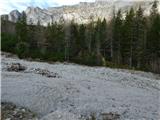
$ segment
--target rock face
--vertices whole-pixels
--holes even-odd
[[[13,12],[12,10],[8,16],[8,20],[14,22],[18,22],[16,21],[20,18],[21,14],[18,10],[13,10]]]
[[[45,26],[49,23],[54,22],[64,22],[73,20],[78,23],[87,23],[91,21],[92,20],[97,20],[98,18],[102,19],[105,18],[108,20],[112,17],[114,9],[116,11],[120,9],[121,9],[123,14],[125,15],[126,11],[127,11],[132,7],[135,9],[139,9],[137,8],[141,5],[144,10],[145,15],[148,15],[152,4],[153,2],[153,0],[139,0],[141,1],[135,0],[97,0],[94,2],[81,2],[78,4],[70,6],[54,7],[49,8],[47,9],[43,9],[36,7],[37,8],[32,7],[28,7],[25,11],[27,18],[27,23],[30,24],[30,23],[37,24],[38,20],[40,23],[40,24]],[[17,10],[13,10],[8,16],[10,16],[7,18],[11,21],[16,22],[20,14]],[[160,2],[159,4],[159,12],[160,10]]]

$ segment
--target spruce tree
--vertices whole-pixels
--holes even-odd
[[[19,56],[19,57],[23,58],[21,57],[27,57],[29,53],[29,49],[28,36],[28,32],[26,20],[26,15],[24,11],[23,10],[22,15],[19,19],[16,24],[16,35],[18,39],[18,42],[15,49],[16,49],[16,51]]]
[[[53,41],[52,33],[54,33],[54,29],[53,31],[54,26],[53,21],[51,24],[49,23],[46,29],[45,36],[46,34],[46,39],[45,43],[47,50],[48,51],[52,52],[53,50],[53,46],[52,45],[54,44]]]
[[[87,48],[89,54],[93,53],[93,43],[92,45],[93,41],[94,36],[93,38],[94,34],[94,24],[93,19],[86,27],[86,36],[85,34],[86,38],[86,42]]]
[[[117,64],[121,64],[121,48],[122,34],[122,30],[123,22],[122,17],[121,10],[119,10],[115,18],[114,24],[113,27],[114,27],[113,30],[113,61]]]
[[[149,64],[151,64],[150,68],[154,70],[152,71],[157,71],[157,68],[159,64],[159,59],[160,55],[159,57],[160,45],[159,46],[160,42],[160,16],[158,12],[158,7],[157,5],[158,1],[155,1],[152,6],[151,11],[150,20],[148,33],[147,40],[147,52],[148,50],[147,54],[149,59],[147,60],[149,60]]]
[[[135,40],[134,51],[135,55],[134,53],[135,64],[134,62],[135,66],[135,67],[140,68],[138,69],[142,68],[142,70],[145,65],[145,59],[146,43],[146,20],[143,14],[143,11],[141,7],[138,7],[140,8],[136,11],[135,24]]]
[[[100,30],[100,34],[101,48],[101,53],[105,58],[106,56],[106,48],[108,43],[107,42],[107,23],[105,17],[101,23]]]
[[[72,58],[78,54],[79,50],[76,48],[78,48],[78,44],[76,44],[78,40],[78,25],[75,23],[74,22],[72,19],[70,26],[68,27],[70,27],[69,31],[70,29],[69,34],[70,32],[69,39],[69,49],[70,57],[72,57]]]
[[[28,38],[28,34],[27,31],[28,33],[27,29],[26,16],[25,12],[23,10],[22,15],[18,20],[16,24],[16,34],[18,38],[19,41],[22,42],[26,42]]]
[[[102,64],[101,63],[101,49],[100,51],[101,45],[101,35],[100,37],[101,33],[101,30],[100,32],[101,28],[101,21],[99,18],[98,20],[95,27],[95,52],[97,64],[98,65]]]
[[[133,61],[135,56],[134,55],[135,38],[135,15],[134,10],[132,7],[129,12],[128,11],[125,19],[124,28],[125,31],[124,34],[123,48],[122,46],[123,50],[122,49],[123,53],[123,57],[126,59],[123,60],[125,64],[128,64],[131,68],[133,65]]]
[[[28,26],[28,42],[30,46],[30,49],[34,50],[37,49],[37,38],[35,34],[36,34],[36,26],[34,25],[33,24],[31,21],[30,26]]]
[[[87,46],[86,41],[86,28],[82,23],[79,28],[79,35],[78,39],[76,43],[78,48],[76,49],[78,49],[82,52],[86,51]]]
[[[96,54],[99,55],[100,55],[100,51],[101,45],[100,47],[101,43],[101,21],[99,18],[96,24],[95,31],[95,37],[96,35],[95,39],[96,49]]]

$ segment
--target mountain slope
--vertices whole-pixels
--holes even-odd
[[[28,7],[25,11],[25,12],[27,16],[27,20],[28,24],[32,23],[36,25],[39,20],[41,24],[45,26],[49,23],[54,22],[65,22],[73,20],[78,23],[87,23],[91,21],[92,20],[97,20],[98,18],[102,19],[105,18],[108,20],[111,18],[114,10],[114,8],[116,12],[119,9],[121,9],[124,14],[128,10],[132,7],[135,9],[136,9],[141,5],[144,10],[146,16],[147,15],[149,14],[149,11],[153,2],[153,0],[146,1],[146,0],[137,1],[117,0],[112,1],[110,0],[98,0],[92,3],[82,2],[76,5],[71,6],[53,7],[47,9],[43,9],[36,7],[37,8],[32,7]],[[16,13],[12,11],[8,16],[10,21],[16,22],[17,14],[19,15],[16,10]],[[160,2],[159,4],[159,12],[160,10]]]

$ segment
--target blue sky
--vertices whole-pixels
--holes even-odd
[[[25,10],[28,6],[32,6],[36,7],[37,6],[41,8],[55,7],[58,6],[67,5],[71,5],[76,4],[80,2],[92,2],[96,0],[1,0],[0,3],[0,14],[6,14],[15,9],[18,9],[20,11]]]

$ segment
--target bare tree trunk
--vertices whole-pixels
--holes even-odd
[[[88,34],[88,38],[86,39],[88,39],[87,44],[88,48],[88,52],[91,53],[91,43],[92,39],[91,36],[92,36],[89,30],[86,32]],[[86,36],[87,36],[87,35],[86,34]]]
[[[65,23],[65,61],[69,61],[69,51],[70,37],[70,28],[69,23]]]
[[[111,59],[113,59],[113,39],[111,39]]]
[[[133,57],[132,59],[133,55],[132,44],[130,50],[130,55],[129,66],[132,67],[132,61]]]

